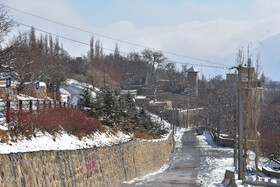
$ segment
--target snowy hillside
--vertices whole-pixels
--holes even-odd
[[[127,134],[123,133],[121,130],[116,133],[112,133],[108,127],[105,127],[107,131],[103,132],[98,131],[93,134],[89,136],[83,137],[80,141],[77,136],[71,135],[63,131],[57,134],[55,138],[48,133],[39,133],[34,137],[30,138],[32,139],[27,139],[23,137],[16,142],[10,141],[6,143],[0,143],[0,154],[5,154],[13,152],[27,152],[43,150],[73,150],[86,148],[110,146],[113,145],[127,142],[133,139],[133,133]],[[170,129],[171,125],[167,122],[158,117],[157,115],[152,114],[152,121],[160,123],[163,127]],[[155,142],[165,140],[167,140],[171,132],[170,130],[168,134],[163,135],[161,139],[143,140],[144,141],[151,141]],[[5,126],[5,120],[4,116],[0,122],[0,130],[7,131],[7,123]]]
[[[28,140],[23,138],[21,141],[15,142],[4,143],[0,143],[0,154],[5,154],[13,152],[27,152],[45,150],[72,150],[86,148],[97,147],[110,146],[115,144],[124,143],[132,139],[133,134],[127,135],[120,131],[114,135],[108,131],[106,132],[95,132],[92,136],[88,137],[83,137],[80,141],[76,136],[67,134],[66,132],[62,132],[55,138],[51,135],[47,133],[40,133],[35,137],[31,137],[33,138]]]

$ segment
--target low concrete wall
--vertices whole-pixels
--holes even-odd
[[[233,149],[234,145],[234,139],[230,138],[219,138],[217,134],[216,134],[211,130],[210,129],[210,133],[212,137],[212,138],[216,145],[217,144],[218,146],[225,147],[232,147]]]
[[[121,183],[126,180],[130,180],[136,177],[144,175],[148,173],[156,171],[161,168],[168,159],[173,149],[174,142],[172,134],[166,141],[152,142],[137,140],[130,141],[124,144],[107,147],[62,151],[43,151],[24,153],[15,153],[0,155],[0,186],[14,186],[12,187],[21,186],[106,186],[113,186]]]
[[[280,178],[280,173],[278,172],[270,171],[264,167],[263,166],[262,171],[263,173],[268,176],[275,178]]]
[[[226,170],[225,176],[223,182],[222,180],[222,184],[226,187],[237,187],[237,185],[235,181],[235,175],[233,171]]]

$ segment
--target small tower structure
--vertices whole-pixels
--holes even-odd
[[[199,71],[197,70],[192,66],[192,67],[187,70],[188,75],[187,79],[188,81],[188,85],[190,96],[198,96],[198,75],[197,75]]]

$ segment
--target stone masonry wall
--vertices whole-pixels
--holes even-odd
[[[59,151],[43,151],[23,153],[18,153],[4,154],[0,155],[0,187],[19,187],[52,186],[107,186],[114,186],[121,183],[124,181],[156,171],[162,167],[169,158],[173,148],[174,143],[172,134],[168,139],[163,141],[155,142],[136,140],[131,141],[124,144],[107,147],[92,148],[86,149]]]

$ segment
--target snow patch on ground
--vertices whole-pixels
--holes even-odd
[[[170,167],[170,162],[166,162],[158,171],[139,177],[135,178],[129,181],[125,181],[122,183],[129,184],[142,185],[142,182],[145,181],[145,182],[150,181],[152,180],[152,176],[156,175],[162,172],[163,172]],[[174,133],[175,141],[175,145],[181,145],[182,137],[184,133],[185,132],[190,130],[192,129],[181,128],[177,127],[175,130],[175,135]],[[171,134],[172,131],[171,130],[167,137],[168,138]],[[160,140],[162,140],[161,138]],[[154,139],[153,141],[155,141]]]
[[[80,141],[76,136],[67,134],[67,133],[63,131],[57,134],[55,138],[51,135],[47,133],[38,133],[36,137],[33,137],[29,140],[23,138],[17,142],[0,143],[0,154],[6,154],[14,152],[30,152],[44,150],[72,150],[88,148],[97,147],[104,147],[127,142],[133,138],[133,134],[127,135],[120,131],[114,135],[108,131],[106,132],[96,132],[92,135],[87,137],[83,137]]]
[[[19,94],[18,96],[17,94],[17,99],[20,100],[38,100],[36,99],[40,100],[44,100],[43,99],[39,99],[34,97],[25,95],[23,94]]]
[[[276,173],[280,173],[280,164],[275,162],[276,161],[270,161],[264,166],[266,169],[266,170],[275,172]]]
[[[183,128],[175,127],[175,132],[174,136],[175,142],[175,147],[178,148],[182,147],[182,137],[184,133],[191,130],[192,129]]]
[[[148,112],[149,116],[150,115],[152,122],[159,124],[163,125],[162,126],[162,128],[172,129],[171,128],[171,124],[168,122],[159,117],[158,115]]]
[[[86,87],[90,89],[94,87],[90,84],[85,83],[77,81],[78,80],[72,79],[66,79],[64,82],[69,85],[73,85],[73,86],[82,88],[82,89]]]
[[[201,159],[201,166],[199,174],[196,182],[206,187],[217,186],[224,186],[220,183],[223,181],[226,170],[234,171],[233,158],[233,148],[229,148],[219,147],[214,143],[210,134],[206,133],[202,136],[197,136],[197,139],[202,150],[205,155],[206,159]],[[254,171],[255,165],[255,153],[252,151],[248,151],[249,157],[249,163],[247,168]],[[263,157],[259,157],[259,169],[266,165],[269,165],[269,160]],[[247,171],[246,175],[246,179],[249,180],[256,181],[256,176],[254,173],[250,175]],[[271,182],[276,183],[278,179],[273,179],[263,175],[262,180],[267,181],[270,179],[272,179]],[[236,180],[237,185],[242,187],[242,181]],[[238,178],[236,173],[236,179]]]
[[[143,181],[147,182],[153,180],[151,179],[153,175],[154,176],[164,171],[169,168],[169,163],[165,163],[158,171],[152,173],[139,177],[133,179],[129,181],[125,181],[122,183],[128,184],[132,184],[134,183],[135,185],[139,185],[139,186],[143,184]]]
[[[233,156],[226,156],[225,158],[225,155],[233,155],[233,149],[229,148],[217,147],[214,143],[210,134],[209,133],[205,133],[205,135],[197,136],[198,143],[199,147],[203,150],[203,154],[205,154],[206,159],[201,159],[201,166],[199,174],[196,182],[206,187],[217,186],[224,186],[220,183],[223,181],[225,173],[226,170],[230,170],[232,171],[234,170],[233,163]]]

